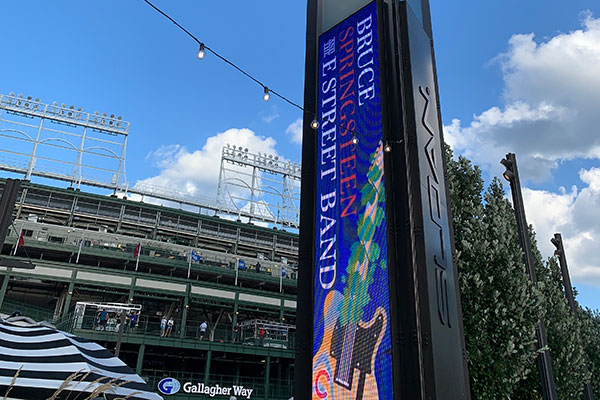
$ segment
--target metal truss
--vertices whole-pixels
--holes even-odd
[[[116,190],[125,183],[125,155],[129,124],[120,117],[98,113],[90,114],[72,106],[42,103],[37,99],[12,94],[0,96],[0,169],[24,174],[25,179],[30,180],[32,175],[70,182],[71,187],[79,188],[83,184],[107,188]]]
[[[280,159],[276,156],[259,153],[255,154],[240,146],[228,145],[222,149],[222,153],[217,194],[217,202],[227,208],[236,210],[240,216],[246,215],[250,218],[266,220],[284,226],[299,228],[299,214],[301,166],[296,163]]]

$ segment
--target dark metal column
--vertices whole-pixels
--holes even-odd
[[[206,354],[205,366],[204,377],[204,385],[208,385],[210,377],[211,360],[212,356],[212,350],[208,350]]]
[[[551,239],[552,244],[556,247],[554,254],[558,258],[561,269],[562,279],[566,297],[572,312],[576,321],[577,318],[577,312],[578,306],[574,297],[569,273],[561,233],[555,233],[554,238]],[[584,400],[593,400],[593,395],[591,385],[590,383],[584,383]],[[586,373],[588,370],[586,365],[586,367]]]
[[[136,374],[141,375],[142,373],[143,366],[143,362],[146,344],[141,344],[138,352],[138,356],[136,366]]]
[[[525,214],[524,205],[521,188],[515,153],[508,153],[501,163],[506,169],[503,175],[510,183],[520,243],[524,253],[524,258],[526,269],[531,281],[535,283],[537,280],[533,259],[532,248]],[[537,361],[541,382],[543,400],[557,400],[557,396],[551,361],[550,350],[546,350],[538,354]],[[540,319],[536,328],[537,349],[547,348],[548,344],[544,318]]]
[[[265,365],[265,382],[264,386],[265,394],[265,400],[268,400],[270,395],[270,371],[271,357],[267,355]]]
[[[7,179],[5,184],[3,193],[0,202],[0,246],[3,246],[9,226],[13,223],[12,216],[21,181],[12,179]]]
[[[294,399],[309,399],[312,395],[311,379],[312,375],[313,331],[313,316],[312,303],[314,250],[313,246],[315,201],[315,192],[316,135],[310,125],[317,110],[317,30],[318,10],[319,0],[307,0],[307,15],[305,68],[304,109],[308,111],[303,115],[303,131],[300,217],[299,248],[297,293],[297,314],[296,325]]]
[[[11,269],[8,269],[3,277],[2,284],[0,290],[0,308],[2,307],[3,303],[7,290],[10,278]]]
[[[184,303],[182,313],[182,317],[180,327],[180,338],[183,339],[186,337],[187,322],[187,318],[189,307],[189,302],[191,290],[191,285],[187,283],[186,288],[186,293],[184,297]]]

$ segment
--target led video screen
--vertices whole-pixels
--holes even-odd
[[[314,304],[312,391],[312,399],[393,399],[389,295],[384,178],[384,153],[381,94],[377,6],[374,1],[319,37],[318,65],[318,117],[316,170]]]

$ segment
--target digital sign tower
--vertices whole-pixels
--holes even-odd
[[[450,213],[449,209],[437,86],[428,0],[308,0],[308,10],[302,176],[295,391],[296,399],[470,399]]]

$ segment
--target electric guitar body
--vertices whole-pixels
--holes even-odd
[[[378,399],[378,390],[375,375],[375,359],[387,325],[387,317],[384,309],[379,307],[368,321],[361,321],[355,324],[347,323],[344,327],[340,321],[340,309],[343,299],[343,295],[336,291],[331,291],[327,296],[324,303],[324,334],[320,347],[313,360],[313,400],[349,400]]]

